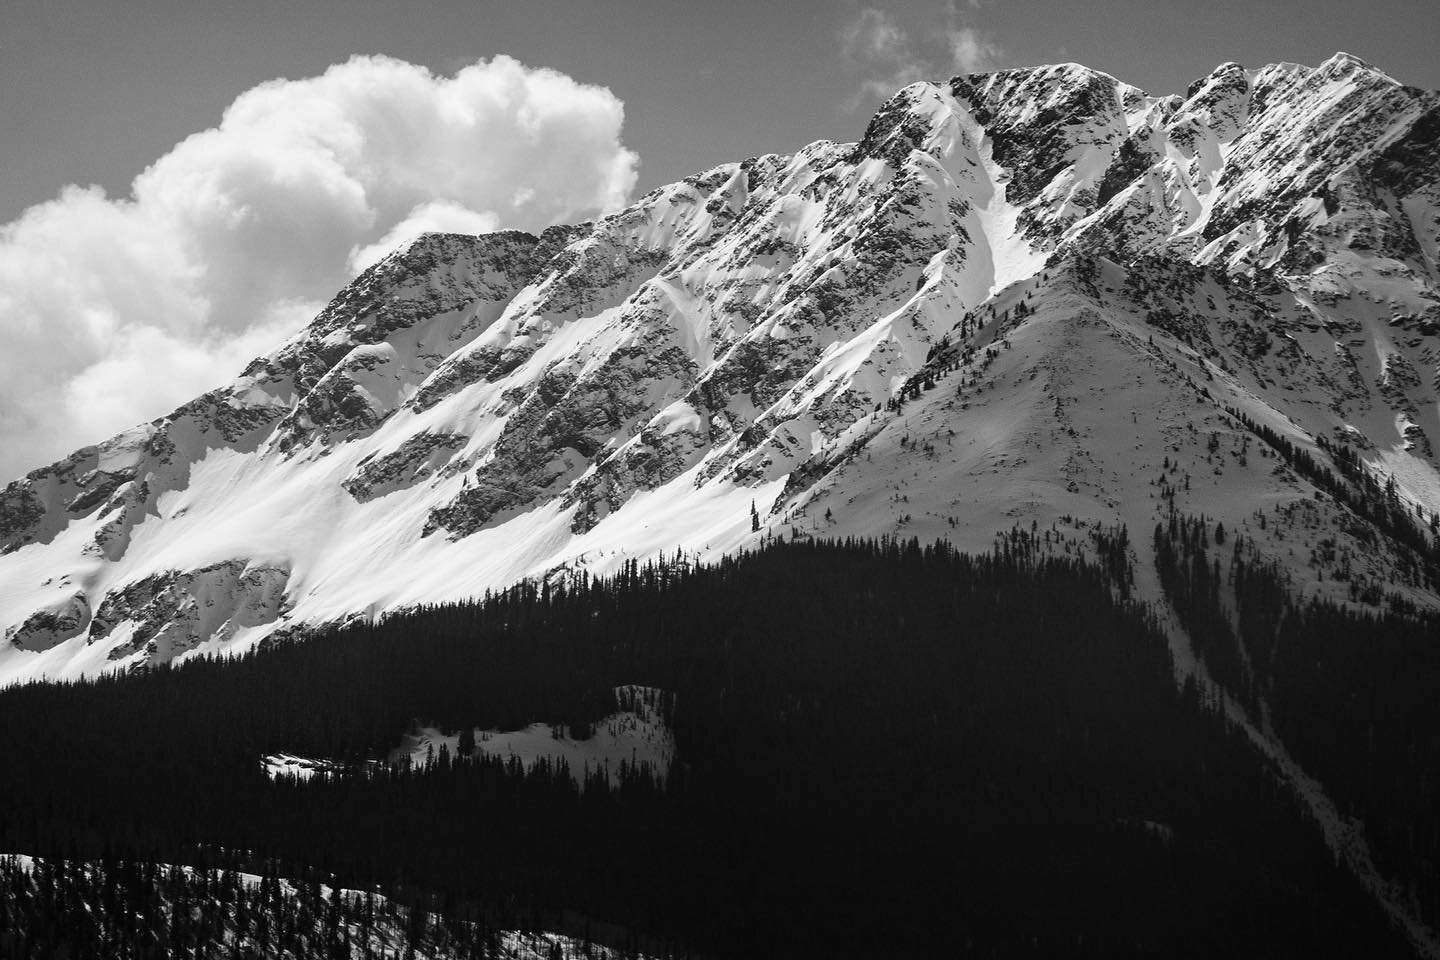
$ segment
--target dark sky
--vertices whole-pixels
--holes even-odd
[[[502,53],[612,89],[626,104],[625,140],[642,158],[639,192],[716,163],[764,152],[787,152],[817,138],[855,139],[876,99],[863,81],[885,82],[884,71],[845,52],[841,33],[861,12],[861,3],[817,0],[664,3],[653,0],[411,0],[230,0],[7,0],[0,15],[0,224],[69,183],[100,183],[114,196],[124,196],[134,175],[189,134],[214,125],[237,94],[269,78],[312,76],[355,53],[386,53],[447,73],[477,59]],[[1152,93],[1178,92],[1219,62],[1233,59],[1252,66],[1283,59],[1315,64],[1339,48],[1361,56],[1407,84],[1440,88],[1440,4],[1430,0],[1195,2],[1188,0],[1072,0],[1065,2],[932,0],[905,4],[874,4],[908,35],[908,51],[924,66],[953,73],[943,31],[968,28],[988,44],[986,60],[1000,66],[1074,60],[1111,73]]]

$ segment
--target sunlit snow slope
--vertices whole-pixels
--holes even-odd
[[[274,631],[475,594],[518,578],[680,551],[702,558],[739,550],[765,536],[911,535],[983,550],[1011,526],[1128,525],[1144,568],[1150,527],[1173,506],[1243,531],[1290,570],[1296,589],[1358,603],[1440,603],[1411,549],[1320,492],[1258,436],[1261,424],[1328,464],[1341,446],[1392,489],[1424,538],[1440,501],[1440,273],[1440,101],[1341,53],[1320,66],[1221,67],[1180,96],[1156,98],[1074,63],[914,84],[890,99],[855,145],[819,141],[794,154],[726,164],[671,185],[600,221],[529,234],[426,235],[363,273],[305,329],[221,390],[10,484],[0,495],[0,680],[76,675],[214,649],[240,650]]]

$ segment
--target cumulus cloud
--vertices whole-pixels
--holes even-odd
[[[873,7],[863,7],[841,27],[840,38],[842,59],[860,79],[859,87],[846,104],[847,109],[854,109],[867,100],[887,98],[902,87],[923,79],[942,79],[958,73],[982,72],[993,69],[1006,59],[1006,52],[989,36],[976,28],[960,23],[955,3],[951,0],[946,7],[945,26],[923,34],[917,42],[889,11]],[[978,7],[976,0],[969,0],[971,7]]]
[[[635,183],[638,158],[622,144],[623,105],[610,91],[501,56],[441,77],[403,60],[374,56],[354,58],[310,79],[269,81],[238,96],[217,126],[186,138],[135,178],[128,198],[110,198],[99,187],[69,187],[0,228],[0,475],[12,476],[166,411],[224,380],[304,323],[350,276],[425,230],[480,232],[501,228],[535,229],[622,206]]]
[[[429,232],[466,233],[476,234],[495,231],[500,225],[500,219],[494,212],[473,210],[452,201],[432,201],[418,206],[376,242],[353,250],[349,258],[351,271],[357,274],[380,260],[388,253],[403,244]]]

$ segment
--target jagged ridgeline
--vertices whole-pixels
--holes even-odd
[[[816,142],[796,152],[725,163],[664,187],[597,221],[528,233],[423,236],[361,274],[305,328],[226,385],[158,419],[8,484],[0,495],[0,680],[85,675],[216,649],[244,649],[268,635],[419,604],[452,601],[560,570],[614,571],[625,560],[675,551],[712,560],[774,535],[943,537],[975,551],[1016,522],[1047,527],[1064,516],[1146,533],[1173,510],[1222,522],[1290,572],[1297,592],[1379,612],[1440,607],[1437,545],[1440,340],[1440,100],[1343,53],[1319,65],[1221,66],[1179,96],[1155,96],[1074,63],[907,86],[882,107],[855,143]],[[1135,590],[1159,603],[1157,571],[1143,549]]]
[[[519,586],[474,602],[425,608],[269,646],[235,661],[203,661],[62,685],[38,684],[0,692],[9,770],[0,817],[0,845],[77,865],[30,874],[1,870],[0,949],[29,958],[38,931],[61,931],[74,956],[151,956],[158,938],[180,936],[200,958],[264,942],[296,956],[364,956],[364,902],[321,897],[318,882],[382,896],[375,925],[398,951],[406,934],[438,956],[485,956],[486,932],[529,925],[673,956],[896,956],[927,952],[984,956],[1408,956],[1407,947],[1245,736],[1214,709],[1215,692],[1177,684],[1167,640],[1143,607],[1122,598],[1132,582],[1123,530],[1094,530],[1081,542],[1051,530],[1013,530],[983,557],[910,542],[777,544],[706,567],[679,560],[625,565],[615,576]],[[430,765],[379,763],[419,718],[446,730],[507,727],[537,719],[579,730],[613,710],[612,689],[625,683],[653,687],[678,753],[664,777],[638,763],[615,776],[443,750]],[[269,778],[259,758],[281,751],[333,760],[327,775]],[[273,915],[281,876],[296,905],[283,922]],[[77,903],[124,903],[148,909],[64,913]],[[135,866],[134,859],[200,868],[200,877]],[[246,893],[222,868],[262,878]]]

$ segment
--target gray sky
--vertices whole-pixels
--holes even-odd
[[[0,17],[0,223],[70,183],[96,183],[123,197],[133,176],[186,135],[215,124],[225,106],[242,91],[272,77],[309,77],[355,53],[384,53],[441,71],[501,53],[610,88],[626,104],[625,143],[641,155],[640,192],[721,161],[766,152],[787,152],[817,138],[855,139],[876,96],[853,100],[860,72],[842,50],[841,33],[863,5],[841,0],[732,0],[716,3],[665,3],[654,0],[382,0],[8,0]],[[938,34],[948,22],[977,31],[997,47],[1001,66],[1077,60],[1155,93],[1176,92],[1226,59],[1254,65],[1283,59],[1315,64],[1340,48],[1365,58],[1405,83],[1440,88],[1440,5],[1430,0],[1209,0],[1069,0],[1063,3],[959,0],[951,17],[943,0],[875,5],[909,33],[916,54],[948,67]]]
[[[576,220],[718,163],[767,152],[790,152],[815,139],[857,140],[877,102],[908,82],[975,70],[1073,60],[1108,72],[1155,94],[1176,93],[1223,61],[1318,63],[1341,48],[1416,86],[1440,87],[1440,5],[1434,0],[1282,0],[1278,2],[925,0],[902,4],[833,0],[662,3],[646,0],[5,0],[0,5],[0,482],[155,416],[227,380],[306,321],[361,268],[426,229],[472,232]]]

